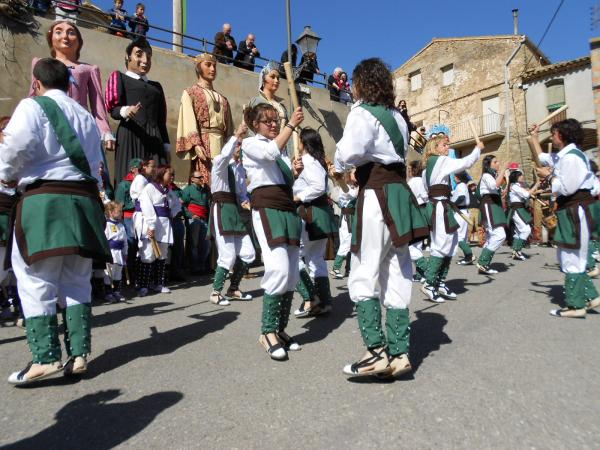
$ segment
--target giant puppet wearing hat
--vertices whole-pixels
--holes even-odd
[[[196,73],[198,77],[198,83],[184,90],[181,101],[177,132],[177,142],[176,153],[181,158],[191,160],[190,173],[197,171],[201,172],[205,180],[210,183],[210,175],[213,158],[220,153],[223,146],[227,140],[233,133],[233,124],[229,102],[225,96],[214,90],[213,83],[217,75],[217,60],[212,54],[202,53],[196,59]]]

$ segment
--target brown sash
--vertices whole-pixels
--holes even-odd
[[[262,186],[253,190],[250,195],[251,201],[251,205],[253,209],[270,208],[284,211],[295,212],[296,210],[291,190],[287,185],[270,185],[268,186]]]

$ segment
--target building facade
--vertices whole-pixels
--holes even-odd
[[[458,157],[471,151],[474,145],[470,124],[472,123],[487,147],[483,154],[494,153],[503,163],[518,162],[526,171],[530,168],[531,160],[526,140],[526,101],[520,78],[525,71],[548,65],[550,60],[525,36],[515,35],[502,35],[435,39],[394,72],[397,100],[406,99],[411,120],[415,125],[427,128],[436,123],[443,123],[449,126],[451,131],[451,143]],[[477,179],[481,173],[481,166],[471,168],[471,175]],[[416,152],[411,151],[409,159],[420,158]]]

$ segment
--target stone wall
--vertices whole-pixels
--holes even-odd
[[[42,18],[38,18],[40,24],[39,35],[13,26],[0,16],[0,26],[3,30],[0,46],[1,53],[0,60],[4,72],[0,79],[0,115],[10,115],[17,103],[28,94],[31,83],[31,58],[50,56],[44,34],[52,22]],[[193,58],[167,50],[155,47],[149,78],[160,82],[164,88],[168,107],[168,126],[171,143],[175,142],[175,138],[180,98],[184,89],[196,82]],[[305,86],[309,91],[304,102],[305,121],[302,126],[309,126],[318,130],[323,140],[327,154],[331,158],[335,150],[335,142],[341,138],[349,107],[337,102],[332,102],[326,89],[309,86]],[[113,70],[125,71],[124,61],[125,49],[130,40],[110,35],[97,30],[80,28],[84,41],[81,57],[82,61],[99,66],[104,84]],[[234,122],[237,126],[241,120],[243,107],[258,93],[258,73],[251,72],[231,66],[219,64],[215,88],[226,96],[231,104]],[[176,170],[178,181],[186,180],[189,169],[189,162],[174,157],[172,162]],[[286,108],[290,106],[287,82],[283,79],[278,94],[286,99]],[[108,155],[109,166],[112,166],[112,155]],[[114,132],[117,124],[112,122]]]

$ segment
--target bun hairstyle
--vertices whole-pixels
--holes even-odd
[[[464,171],[456,174],[455,173],[456,179],[457,177],[459,181],[466,184],[467,183],[469,182],[469,176],[467,172],[465,171]]]
[[[244,121],[251,130],[256,133],[257,127],[255,127],[255,123],[263,120],[274,113],[277,118],[278,116],[277,110],[271,105],[262,103],[250,108],[247,108],[244,112]]]

